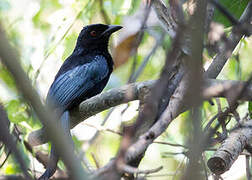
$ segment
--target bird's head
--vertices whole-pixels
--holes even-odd
[[[98,49],[104,50],[105,47],[107,50],[107,47],[110,35],[115,32],[122,28],[122,26],[116,25],[95,24],[94,24],[86,26],[85,26],[80,33],[77,41],[77,45],[75,45],[79,48],[83,48],[87,50],[100,50]]]

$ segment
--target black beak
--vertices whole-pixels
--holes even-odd
[[[105,30],[102,34],[102,36],[110,35],[115,32],[121,29],[122,28],[124,27],[117,25],[109,25],[108,29]]]

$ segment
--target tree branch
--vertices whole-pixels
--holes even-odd
[[[161,0],[154,0],[153,3],[153,8],[155,11],[159,21],[160,21],[160,23],[167,33],[173,38],[175,37],[177,29],[177,25],[178,26],[174,19],[173,18],[170,9],[166,7],[165,3]]]
[[[182,112],[189,107],[186,99],[189,98],[185,96],[187,91],[189,80],[188,82],[188,77],[185,76],[174,94],[171,98],[168,106],[162,114],[158,121],[145,133],[141,136],[138,139],[130,148],[128,152],[126,154],[126,163],[134,161],[138,161],[142,158],[145,151],[155,138],[159,136],[168,126],[172,120],[176,117]],[[99,171],[104,173],[106,171],[108,172],[116,168],[114,162],[111,162]],[[105,177],[111,175],[118,178],[118,173],[114,173],[112,172],[107,174]],[[167,15],[162,15],[162,13],[160,13],[160,18],[164,18],[161,20],[164,20],[168,17],[161,17]],[[216,71],[214,72],[216,76],[220,73]],[[161,6],[164,8],[165,10],[165,6]],[[221,70],[223,66],[219,69]],[[175,96],[177,98],[172,98]],[[153,99],[155,99],[154,96]],[[99,172],[96,173],[99,174]],[[159,18],[159,13],[158,16]],[[166,23],[162,24],[163,25]],[[169,26],[168,29],[170,28]]]
[[[120,88],[116,89],[112,89],[104,93],[95,96],[81,103],[78,108],[75,108],[71,113],[70,111],[71,117],[71,127],[73,127],[79,123],[92,116],[98,113],[115,106],[132,101],[136,100],[140,100],[144,98],[149,92],[152,86],[154,85],[155,81],[150,80],[152,81],[148,81],[139,83],[135,83],[123,86]],[[28,142],[32,145],[34,146],[42,144],[47,142],[48,141],[46,136],[44,132],[44,129],[40,129],[31,133],[28,138]]]
[[[150,81],[140,82],[135,83],[126,85],[116,89],[112,89],[106,92],[102,93],[87,100],[81,103],[78,108],[74,109],[71,113],[71,126],[73,127],[79,123],[92,116],[98,113],[115,106],[132,101],[137,100],[141,100],[149,94],[150,90],[153,86],[156,81],[151,79]],[[214,97],[226,97],[224,98],[230,97],[230,89],[232,91],[241,89],[245,84],[246,82],[231,80],[223,80],[207,79],[203,85],[203,99],[207,100]],[[33,132],[28,136],[28,141],[32,146],[36,146],[41,144],[46,143],[48,138],[45,136],[44,129],[40,129]],[[247,101],[252,101],[252,84],[250,84],[242,95],[240,100]],[[171,97],[174,99],[180,95],[176,95]]]
[[[212,157],[207,162],[208,166],[212,172],[218,175],[222,174],[230,168],[234,162],[243,151],[246,146],[249,142],[252,136],[252,130],[251,132],[252,124],[252,120],[250,120],[246,122],[240,125],[240,126],[230,133],[229,137],[225,140],[223,142],[221,145]]]

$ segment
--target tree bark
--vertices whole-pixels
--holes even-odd
[[[234,162],[243,151],[246,146],[249,142],[252,136],[252,120],[249,120],[241,125],[233,131],[232,131],[227,139],[225,139],[221,145],[212,157],[208,160],[207,164],[210,170],[214,173],[218,175],[222,174],[227,171],[231,167]]]

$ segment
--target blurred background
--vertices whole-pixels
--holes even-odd
[[[56,73],[63,62],[71,53],[75,45],[77,37],[83,26],[96,23],[113,24],[119,24],[124,27],[120,32],[113,34],[109,47],[115,62],[114,71],[104,91],[121,86],[130,82],[157,79],[164,63],[167,50],[170,46],[172,40],[164,31],[160,25],[155,13],[151,11],[145,27],[141,30],[141,24],[144,17],[144,8],[148,1],[140,0],[26,0],[19,1],[14,0],[0,0],[0,20],[13,46],[17,49],[21,63],[40,95],[43,101]],[[115,156],[120,144],[121,122],[133,122],[138,113],[139,101],[134,101],[127,104],[121,105],[98,114],[81,123],[72,130],[75,143],[81,159],[94,169],[96,169],[95,158],[101,166],[105,165],[111,158]],[[17,134],[17,143],[22,152],[31,171],[40,173],[44,171],[42,164],[37,161],[33,154],[29,153],[24,144],[29,133],[41,127],[40,123],[31,109],[17,91],[15,84],[5,67],[0,64],[0,99],[7,111],[11,124],[11,130]],[[185,154],[187,150],[182,146],[172,146],[165,144],[153,143],[148,149],[139,167],[141,169],[149,169],[164,166],[162,170],[151,175],[147,175],[148,179],[179,179],[187,161]],[[219,76],[218,79],[246,80],[251,72],[252,43],[251,38],[244,38],[236,48],[234,53]],[[185,112],[177,118],[157,141],[185,145],[190,129],[186,121],[189,113]],[[18,174],[20,169],[8,151],[0,145],[0,174]],[[245,158],[241,156],[230,170],[221,177],[225,179],[245,179]],[[222,0],[223,4],[238,18],[243,11],[248,1],[244,0]],[[205,102],[202,111],[205,123],[218,112],[217,107]],[[221,23],[225,33],[230,34],[230,24],[220,13],[216,12],[215,21]],[[204,50],[204,66],[207,67],[215,54]],[[133,44],[134,40],[142,30],[144,32],[142,40],[136,52]],[[237,108],[241,116],[244,116],[247,110],[247,102]],[[34,148],[44,154],[48,153],[48,144]],[[211,149],[205,152],[206,160],[214,153]],[[221,99],[222,108],[227,105],[226,100]],[[60,168],[64,168],[63,162],[59,164]],[[235,120],[231,118],[230,127]],[[188,4],[184,2],[184,9]]]

